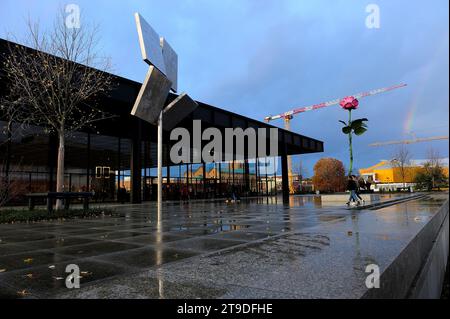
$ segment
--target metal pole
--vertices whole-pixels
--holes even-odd
[[[157,177],[158,181],[157,190],[157,229],[156,242],[161,244],[162,240],[162,188],[163,176],[162,178],[163,152],[163,110],[161,110],[158,121],[158,129],[157,152]],[[161,259],[160,253],[158,251],[157,255],[157,259]]]
[[[157,203],[159,212],[162,207],[162,183],[163,181],[162,174],[163,146],[163,111],[161,111],[159,116],[158,125],[158,139],[157,144],[158,142],[157,151],[157,169],[158,173],[157,198]]]

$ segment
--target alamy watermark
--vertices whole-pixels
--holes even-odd
[[[380,13],[380,9],[379,5],[375,4],[370,4],[366,6],[366,13],[370,13],[369,14],[366,18],[365,23],[367,28],[370,29],[379,29],[381,25],[380,24],[380,17],[381,19]]]
[[[65,271],[66,273],[70,273],[66,278],[65,283],[67,288],[70,289],[79,289],[80,287],[80,279],[81,279],[79,266],[75,264],[69,264],[68,266],[67,264]]]
[[[171,147],[170,154],[170,160],[175,164],[202,163],[241,161],[246,159],[267,158],[278,157],[278,145],[279,141],[277,128],[258,128],[257,130],[251,127],[245,129],[239,128],[225,128],[225,137],[224,139],[222,131],[214,127],[209,127],[202,131],[201,120],[193,120],[192,135],[188,129],[179,127],[172,130],[170,136],[170,141],[178,141]],[[270,172],[276,171],[276,161],[266,161],[266,169]],[[207,144],[203,145],[205,141]]]
[[[80,7],[76,4],[69,4],[65,6],[65,11],[66,15],[65,24],[66,28],[71,29],[79,29],[81,26],[81,20],[80,22],[81,14]]]
[[[366,277],[366,279],[365,283],[367,288],[370,289],[376,288],[376,289],[380,288],[380,269],[378,265],[374,264],[370,264],[366,266],[365,272],[370,274]]]

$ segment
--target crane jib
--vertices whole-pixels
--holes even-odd
[[[316,110],[321,108],[339,104],[342,99],[337,99],[309,106],[298,108],[279,115],[266,117],[265,120],[268,121],[274,120],[282,118],[287,118],[292,116],[296,114],[303,113],[309,111]],[[389,87],[374,90],[353,95],[351,95],[357,99],[360,99],[366,97],[371,96],[389,91],[407,86],[407,84],[402,84]]]

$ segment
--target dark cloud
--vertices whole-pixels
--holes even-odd
[[[448,0],[437,0],[432,2],[376,0],[381,10],[381,29],[366,29],[366,2],[355,0],[329,1],[325,0],[305,1],[290,0],[278,1],[225,0],[221,1],[197,0],[141,1],[116,2],[104,1],[78,1],[88,18],[102,22],[104,51],[112,56],[118,74],[141,81],[147,71],[141,61],[133,17],[134,11],[140,11],[178,52],[180,61],[180,88],[199,100],[261,120],[267,115],[280,113],[298,106],[313,104],[349,94],[404,82],[410,84],[407,88],[364,99],[354,116],[370,118],[368,134],[355,138],[356,167],[365,167],[392,156],[393,148],[371,148],[367,145],[372,142],[407,138],[406,129],[416,131],[417,136],[426,136],[448,134],[449,93],[448,36]],[[347,113],[337,106],[297,116],[292,123],[294,131],[325,141],[326,150],[324,154],[302,156],[310,174],[316,160],[324,156],[336,157],[348,163],[347,139],[340,131],[339,119],[346,119]],[[46,1],[44,7],[29,6],[30,1],[17,1],[1,0],[0,19],[4,27],[18,31],[22,30],[17,22],[30,12],[30,16],[47,17],[57,6],[60,1]],[[414,157],[423,158],[430,145],[439,149],[442,156],[448,156],[448,142],[410,145]],[[405,129],[405,122],[412,109],[416,109],[411,126]],[[273,124],[283,125],[282,121]]]

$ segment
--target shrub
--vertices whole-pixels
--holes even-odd
[[[65,219],[82,218],[86,218],[100,216],[111,216],[114,212],[111,210],[99,208],[95,208],[87,211],[81,210],[66,210],[54,211],[50,213],[46,210],[32,210],[6,209],[0,210],[0,224],[8,223],[29,222],[45,221],[50,220]]]

